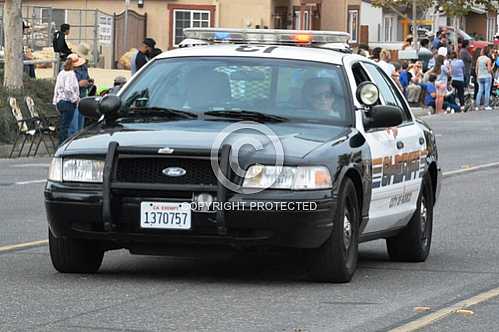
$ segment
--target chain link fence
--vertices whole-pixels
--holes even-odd
[[[91,66],[105,67],[112,65],[113,39],[113,16],[104,13],[98,10],[70,9],[60,9],[48,7],[30,6],[22,6],[22,13],[23,19],[30,27],[24,35],[23,42],[26,49],[28,48],[35,52],[35,57],[53,57],[52,48],[52,41],[55,31],[60,29],[61,24],[66,23],[71,25],[70,33],[66,38],[67,43],[74,52],[83,42],[88,50],[88,60]],[[3,17],[3,8],[0,7],[0,46],[3,50],[4,44]]]

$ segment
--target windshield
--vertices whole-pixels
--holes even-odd
[[[338,125],[351,126],[353,114],[348,102],[348,96],[343,72],[339,66],[312,62],[274,59],[223,57],[197,57],[187,58],[158,59],[144,70],[127,88],[121,95],[124,107],[123,112],[128,112],[131,107],[139,106],[143,108],[179,110],[200,114],[228,111],[236,112],[240,111],[255,112],[279,116],[288,119],[299,119],[305,121],[330,121]]]

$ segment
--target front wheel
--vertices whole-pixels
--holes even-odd
[[[433,197],[432,184],[428,177],[424,177],[420,194],[418,198],[417,207],[416,211],[407,226],[396,236],[386,240],[388,253],[391,259],[395,261],[418,262],[425,261],[429,254],[431,245],[433,221]]]
[[[311,251],[311,261],[312,263],[311,276],[314,281],[322,281],[340,283],[350,281],[357,267],[359,238],[360,212],[360,208],[355,187],[352,181],[347,177],[340,189],[340,195],[337,206],[335,219],[333,221],[333,228],[330,238],[318,249]]]
[[[56,270],[62,273],[94,273],[98,271],[102,263],[104,252],[95,241],[91,241],[78,239],[64,238],[56,238],[49,229],[49,248],[51,260],[53,265]]]

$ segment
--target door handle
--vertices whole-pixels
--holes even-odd
[[[401,141],[397,141],[396,145],[397,147],[397,149],[403,149],[404,147],[404,143]]]

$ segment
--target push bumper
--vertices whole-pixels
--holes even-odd
[[[192,212],[191,229],[186,231],[141,229],[140,224],[140,203],[145,200],[152,201],[153,197],[143,197],[121,196],[110,203],[113,229],[106,229],[103,216],[103,186],[79,186],[49,182],[45,191],[45,204],[50,229],[55,236],[101,240],[112,247],[133,249],[138,247],[151,249],[186,245],[192,246],[273,247],[315,248],[321,246],[331,234],[336,206],[336,199],[329,190],[317,191],[289,192],[274,190],[269,190],[253,195],[234,195],[226,200],[231,209],[224,211],[224,232],[217,225],[217,213]],[[153,201],[164,202],[191,202],[191,199],[166,198],[156,197]]]

